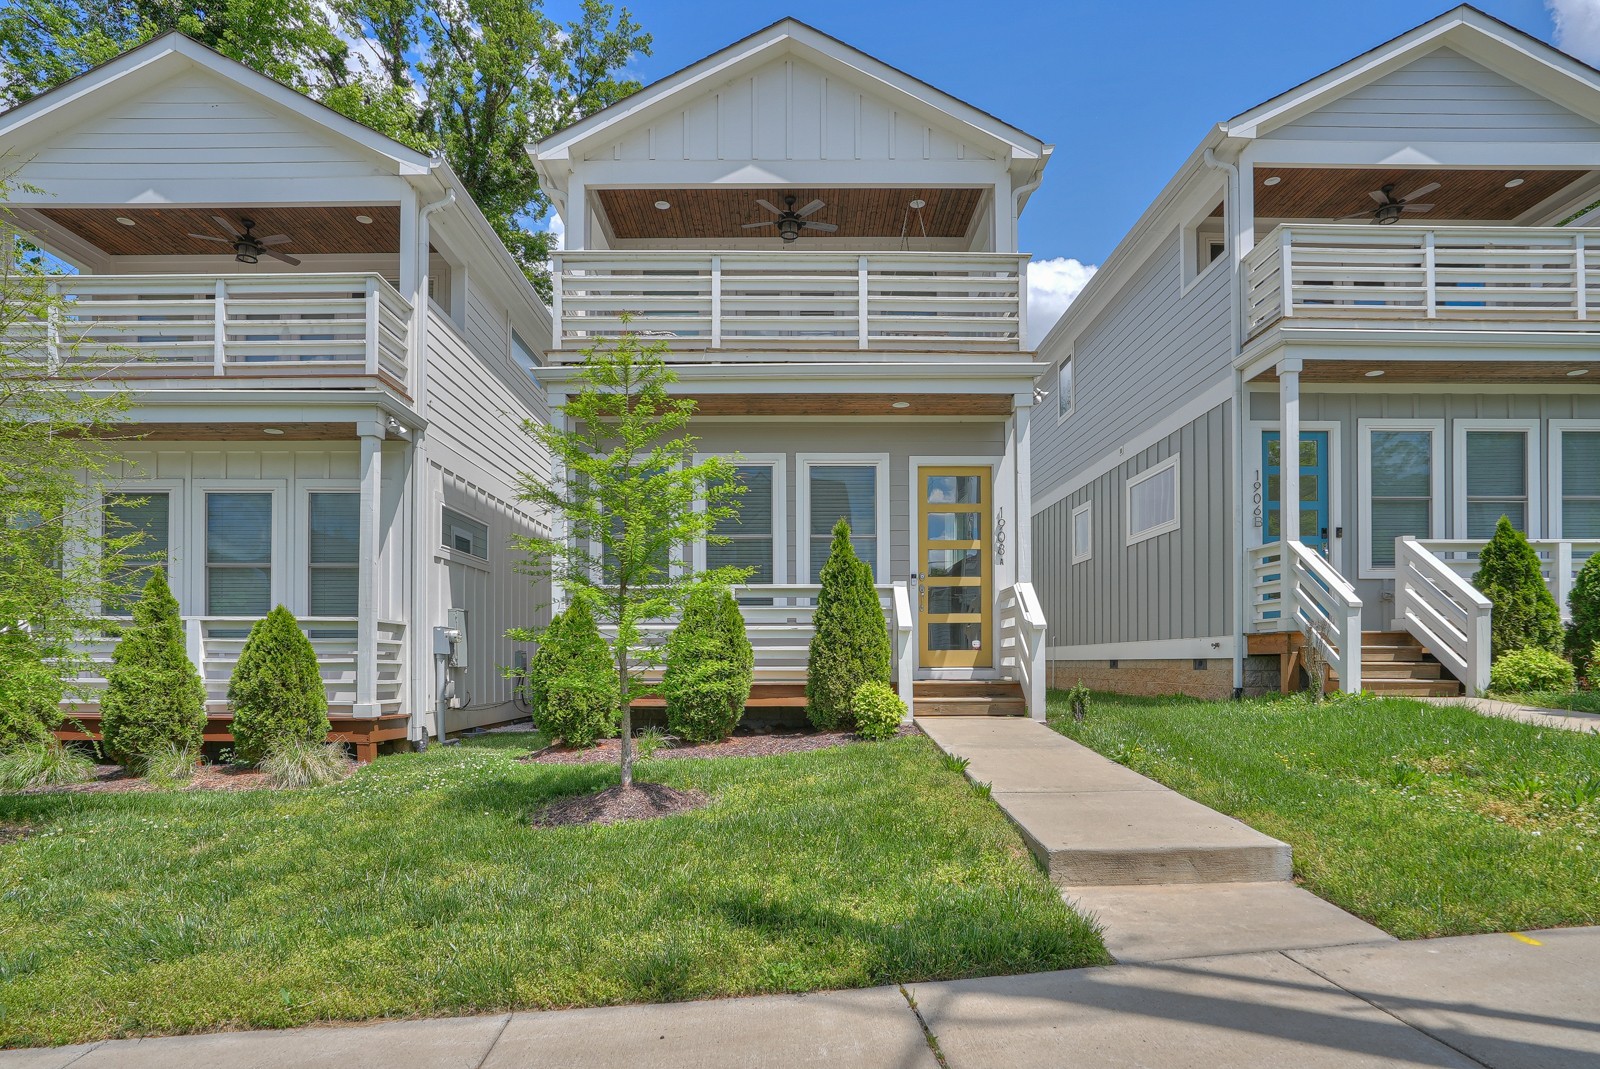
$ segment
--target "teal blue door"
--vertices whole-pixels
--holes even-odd
[[[1300,434],[1300,491],[1301,513],[1299,534],[1301,543],[1314,548],[1326,558],[1329,554],[1330,518],[1329,495],[1329,431],[1305,431]],[[1263,433],[1264,513],[1263,543],[1276,542],[1281,536],[1280,491],[1280,434],[1274,430]]]

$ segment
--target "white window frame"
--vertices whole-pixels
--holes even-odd
[[[159,493],[167,493],[169,502],[167,575],[172,594],[180,605],[180,613],[189,595],[189,578],[184,565],[183,554],[185,529],[182,520],[186,505],[184,498],[185,481],[181,479],[128,479],[108,481],[102,488],[99,507],[92,518],[94,533],[103,537],[105,498],[113,496],[141,497]],[[93,609],[96,614],[102,614],[102,607],[97,600]]]
[[[1181,453],[1174,453],[1169,457],[1132,476],[1128,477],[1124,486],[1124,521],[1127,547],[1182,529],[1182,516]],[[1131,508],[1133,490],[1138,486],[1169,471],[1173,471],[1173,488],[1174,504],[1172,520],[1138,532],[1133,531]]]
[[[1218,191],[1216,197],[1208,197],[1199,214],[1188,221],[1180,230],[1180,273],[1181,281],[1180,296],[1185,296],[1221,264],[1231,261],[1232,236],[1229,232],[1230,220],[1227,205],[1227,196],[1225,188]],[[1202,266],[1199,262],[1201,230],[1208,223],[1219,200],[1223,203],[1222,228],[1223,253]]]
[[[804,576],[808,585],[811,543],[809,482],[811,466],[873,466],[877,471],[876,533],[877,565],[874,572],[874,584],[887,583],[892,572],[890,556],[890,456],[886,453],[799,453],[795,455],[796,485],[796,519],[795,526],[797,542],[795,560],[798,576]]]
[[[1359,516],[1358,577],[1365,579],[1393,579],[1397,573],[1394,567],[1375,566],[1372,562],[1371,498],[1372,494],[1371,461],[1371,436],[1374,431],[1425,431],[1431,433],[1430,469],[1430,525],[1435,538],[1446,538],[1446,508],[1444,490],[1444,449],[1445,421],[1441,419],[1406,419],[1364,418],[1358,420],[1358,494],[1357,509]]]
[[[789,581],[789,549],[788,544],[789,522],[787,511],[787,453],[697,453],[693,460],[697,464],[719,457],[735,466],[767,466],[773,470],[773,585],[787,585]],[[707,546],[704,539],[699,539],[692,548],[691,561],[694,571],[701,572],[707,568]],[[697,509],[703,510],[705,504],[703,500],[696,502]]]
[[[1527,539],[1543,537],[1543,503],[1538,469],[1543,455],[1540,437],[1541,420],[1534,418],[1495,419],[1491,418],[1454,419],[1452,430],[1452,494],[1453,500],[1452,517],[1454,538],[1467,538],[1467,497],[1466,442],[1468,433],[1476,431],[1520,431],[1527,435],[1525,458],[1526,467],[1525,480],[1527,491]]]
[[[295,572],[292,582],[291,591],[294,599],[290,604],[298,606],[297,616],[310,616],[310,496],[315,493],[351,493],[358,497],[358,531],[360,519],[359,506],[360,484],[358,480],[336,479],[301,479],[296,482],[295,502],[297,507],[294,522],[297,534],[292,547]],[[363,555],[367,552],[367,546],[361,546],[358,552]]]
[[[293,600],[289,597],[291,577],[298,568],[291,548],[295,541],[289,537],[291,519],[288,479],[208,479],[192,481],[195,504],[191,506],[191,539],[196,551],[191,555],[190,580],[194,611],[183,615],[209,618],[207,581],[208,549],[206,538],[207,501],[209,493],[266,493],[272,496],[272,510],[270,607],[280,604],[289,605]]]
[[[1091,560],[1093,556],[1093,544],[1094,538],[1092,501],[1086,501],[1071,510],[1069,529],[1069,548],[1071,565],[1077,565]],[[1076,539],[1077,529],[1077,519],[1082,514],[1089,515],[1088,542],[1080,554]]]
[[[1075,364],[1075,352],[1069,351],[1056,365],[1056,393],[1057,424],[1064,422],[1074,414],[1076,408],[1075,395],[1077,380]],[[1069,366],[1073,366],[1073,372],[1070,377],[1068,388],[1063,392],[1061,385],[1061,370]],[[1065,401],[1065,409],[1061,408]]]
[[[1553,419],[1548,421],[1548,454],[1546,463],[1547,477],[1547,523],[1545,528],[1553,539],[1567,539],[1563,527],[1563,435],[1567,432],[1600,432],[1600,419]]]

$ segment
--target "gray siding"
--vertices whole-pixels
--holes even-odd
[[[1040,593],[1049,626],[1048,645],[1053,648],[1094,644],[1206,637],[1231,633],[1234,601],[1230,544],[1231,489],[1228,440],[1232,405],[1224,403],[1034,516],[1034,585]],[[1127,480],[1175,454],[1180,454],[1179,530],[1126,546],[1125,488]],[[1086,501],[1092,502],[1093,540],[1091,560],[1071,565],[1071,511]]]
[[[1600,127],[1536,93],[1448,48],[1441,48],[1266,135],[1267,139],[1345,141],[1440,141],[1587,142],[1600,140]]]

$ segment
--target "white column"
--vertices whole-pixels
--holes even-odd
[[[571,420],[562,409],[569,398],[563,394],[552,394],[549,399],[551,413],[550,418],[563,430],[571,430]],[[551,576],[550,609],[552,616],[563,612],[567,606],[565,591],[558,579]],[[564,545],[570,536],[566,519],[563,515],[557,514],[549,517],[552,539]],[[558,456],[552,459],[552,481],[558,492],[565,494],[568,475],[565,465]]]
[[[1017,582],[1031,582],[1031,437],[1030,433],[1032,404],[1015,408],[1015,490],[1016,512],[1014,544],[1015,548],[1014,574]]]
[[[356,696],[353,711],[354,716],[379,716],[377,663],[378,655],[378,576],[382,469],[382,446],[385,436],[384,424],[376,420],[358,422],[357,429],[360,440],[360,539],[359,546]]]
[[[581,250],[589,248],[586,237],[588,221],[588,206],[585,184],[575,179],[569,185],[566,202],[567,211],[563,213],[563,222],[565,226],[563,245],[566,250]]]
[[[1279,498],[1281,562],[1281,622],[1292,627],[1298,619],[1297,604],[1294,592],[1294,572],[1291,544],[1300,541],[1300,470],[1299,466],[1300,406],[1299,377],[1303,362],[1292,357],[1278,362],[1280,409],[1280,471]]]

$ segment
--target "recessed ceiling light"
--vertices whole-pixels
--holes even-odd
[[[662,199],[664,200],[658,200],[654,202],[654,206],[659,210],[668,210],[671,206],[669,201]]]
[[[364,214],[359,214],[355,216],[357,222],[364,225],[368,225],[372,224],[373,220],[371,216]]]
[[[892,403],[891,407],[897,409],[905,409],[910,407],[910,403],[902,400],[900,401],[896,401]]]
[[[1504,183],[1505,188],[1515,188],[1523,184],[1524,184],[1525,179],[1518,177],[1519,178],[1514,178]]]
[[[264,434],[275,436],[281,436],[286,433],[283,429],[275,427],[264,427],[262,429]]]
[[[914,209],[920,209],[926,206],[926,202],[924,199],[918,198],[910,201],[909,206]]]
[[[1584,368],[1577,369],[1573,370],[1566,373],[1568,377],[1580,377],[1588,374],[1590,369]]]
[[[1282,180],[1281,176],[1274,175],[1264,179],[1263,184],[1264,185],[1269,187],[1278,185]]]
[[[116,216],[116,222],[124,226],[131,227],[138,225],[134,219],[124,216]]]
[[[1380,369],[1376,370],[1370,370],[1364,373],[1365,377],[1372,378],[1382,377],[1386,373],[1385,370]]]

